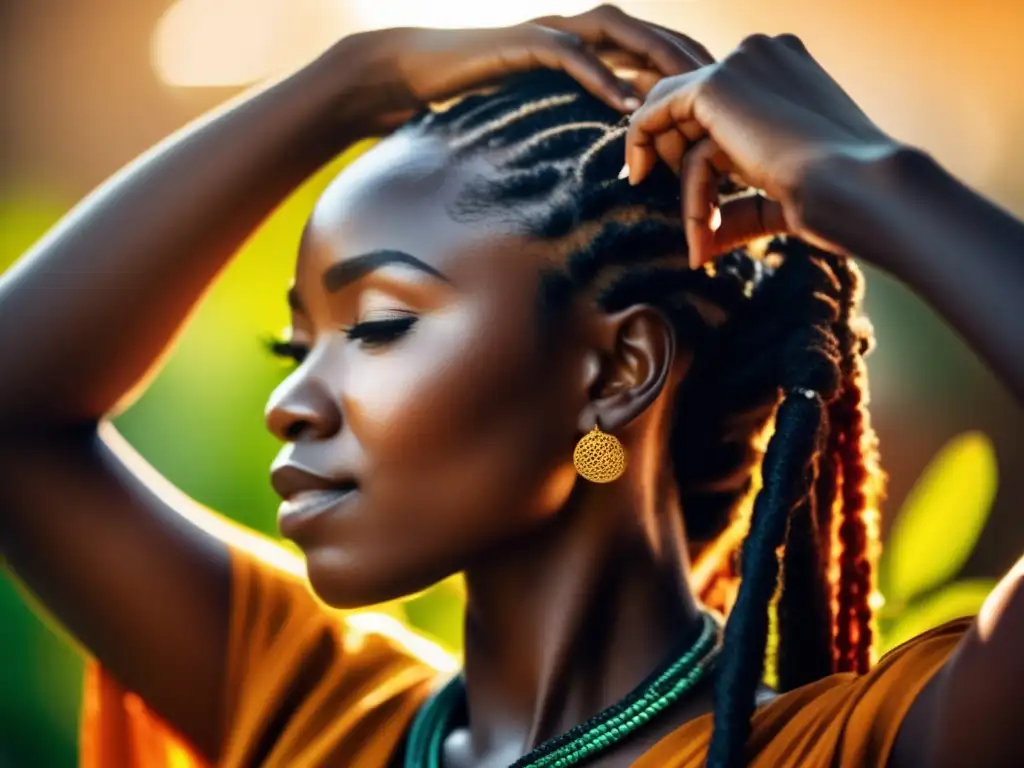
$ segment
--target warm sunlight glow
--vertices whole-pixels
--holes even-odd
[[[323,51],[344,35],[365,30],[399,26],[448,27],[491,27],[515,24],[541,15],[578,13],[594,7],[594,0],[525,0],[509,5],[456,0],[445,3],[426,3],[421,0],[176,0],[159,20],[152,37],[151,62],[162,82],[181,87],[220,87],[243,86],[286,73]]]
[[[168,85],[198,87],[247,85],[289,71],[318,54],[344,33],[343,14],[345,3],[340,0],[178,0],[163,15],[156,26],[152,40],[151,61],[158,76]]]
[[[457,670],[460,664],[458,659],[445,651],[439,646],[407,627],[397,620],[385,614],[368,611],[349,614],[346,618],[347,623],[360,631],[384,635],[401,644],[411,653],[440,672],[451,673]]]
[[[350,0],[345,3],[354,22],[358,23],[360,29],[382,28],[395,26],[450,27],[494,27],[515,24],[540,16],[556,14],[567,15],[583,12],[599,4],[593,0],[521,0],[509,4],[471,0],[449,0],[443,3],[431,3],[420,0]]]

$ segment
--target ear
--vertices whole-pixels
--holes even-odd
[[[586,361],[586,382],[588,401],[580,413],[578,427],[581,432],[589,432],[596,423],[603,431],[612,432],[629,423],[647,409],[662,392],[674,368],[679,364],[676,333],[667,316],[660,310],[650,305],[640,303],[614,314],[603,314],[595,318],[597,324],[593,344]]]

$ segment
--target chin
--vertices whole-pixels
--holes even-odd
[[[369,607],[412,595],[424,590],[446,577],[447,573],[435,578],[412,578],[407,569],[382,568],[381,558],[359,558],[337,546],[306,551],[307,574],[311,587],[318,598],[331,607],[341,609],[356,609]],[[367,559],[377,559],[377,564],[367,564]]]

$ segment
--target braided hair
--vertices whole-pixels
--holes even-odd
[[[502,214],[513,218],[531,235],[551,242],[556,257],[541,268],[542,331],[553,333],[570,296],[586,295],[609,314],[641,302],[663,310],[682,342],[693,350],[693,365],[676,390],[669,448],[691,548],[706,548],[737,524],[748,529],[739,552],[726,553],[715,566],[719,581],[739,578],[739,589],[729,610],[714,701],[714,732],[708,754],[708,766],[730,768],[743,765],[757,688],[764,675],[770,604],[777,605],[779,685],[787,690],[837,671],[867,672],[872,648],[872,564],[878,546],[873,514],[881,484],[876,445],[866,412],[866,381],[862,358],[871,345],[871,331],[858,317],[863,285],[856,264],[793,239],[774,239],[760,255],[737,249],[703,269],[690,269],[680,210],[680,181],[663,163],[636,187],[618,179],[624,153],[625,124],[621,117],[563,73],[541,70],[508,77],[495,88],[425,110],[401,128],[444,137],[458,159],[484,156],[499,173],[481,175],[454,206],[456,217]],[[706,600],[714,591],[712,584],[700,596]]]

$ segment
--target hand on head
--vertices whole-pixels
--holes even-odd
[[[808,178],[824,161],[837,157],[873,159],[895,150],[899,144],[878,128],[815,60],[796,36],[752,35],[721,61],[659,81],[648,94],[645,104],[631,116],[626,142],[626,161],[631,185],[641,183],[660,158],[680,176],[683,209],[692,266],[696,267],[721,254],[765,235],[792,233],[821,248],[841,252],[807,225],[802,204]],[[765,193],[733,200],[718,209],[718,186],[724,175]]]
[[[376,31],[354,36],[345,49],[348,61],[369,63],[359,81],[374,86],[384,100],[367,125],[371,133],[387,133],[423,107],[537,67],[563,70],[599,99],[630,116],[625,155],[631,185],[641,183],[659,159],[664,161],[681,177],[682,209],[693,267],[766,235],[789,233],[836,254],[844,251],[808,225],[802,204],[809,177],[831,159],[874,159],[896,151],[900,145],[875,125],[808,52],[794,35],[751,35],[718,63],[701,44],[678,32],[632,17],[610,4],[573,16],[548,16],[505,28],[444,30],[409,28]],[[719,207],[719,183],[726,177],[765,194],[735,198]]]

